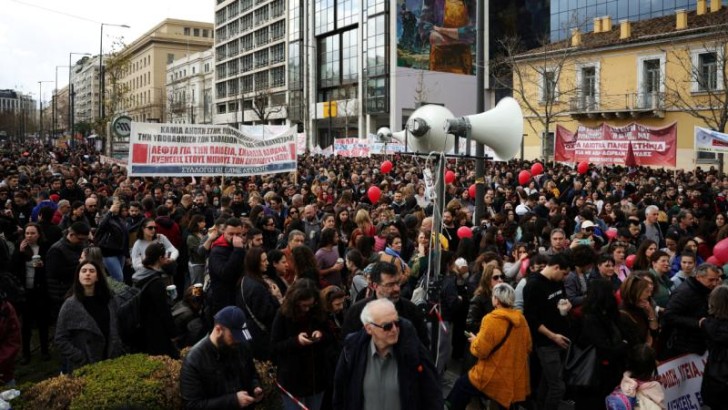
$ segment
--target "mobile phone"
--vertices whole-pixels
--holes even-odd
[[[465,335],[467,339],[468,338],[475,336],[474,334],[468,331],[464,331],[464,335]]]

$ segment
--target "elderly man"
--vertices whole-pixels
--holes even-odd
[[[214,327],[210,334],[191,348],[183,363],[180,379],[181,395],[187,409],[251,408],[264,397],[252,356],[245,346],[250,337],[247,333],[244,311],[235,306],[228,306],[217,313],[214,318]]]
[[[703,354],[707,348],[704,334],[701,329],[704,321],[708,315],[708,300],[711,291],[721,283],[723,273],[717,266],[706,263],[698,267],[694,277],[689,277],[681,284],[670,298],[664,313],[661,318],[663,331],[666,336],[666,348],[664,354],[665,359],[688,353]]]
[[[425,347],[419,342],[414,328],[410,322],[405,319],[400,319],[394,304],[389,299],[377,299],[366,303],[359,317],[364,328],[347,338],[336,369],[333,403],[334,409],[365,410],[442,409],[444,405],[440,386],[434,365]]]
[[[665,239],[661,228],[658,222],[659,214],[659,207],[654,205],[650,205],[645,208],[645,219],[641,226],[641,230],[642,238],[652,240],[658,244],[658,248],[662,248],[665,247]]]
[[[305,245],[305,233],[299,230],[293,229],[288,235],[286,248],[282,249],[288,263],[288,266],[286,270],[285,275],[283,278],[288,285],[292,284],[295,279],[296,271],[295,262],[292,255],[292,250],[296,247]]]
[[[92,229],[97,228],[98,222],[96,217],[98,213],[98,203],[97,199],[93,197],[90,197],[85,199],[84,206],[84,214],[89,223],[89,225]]]

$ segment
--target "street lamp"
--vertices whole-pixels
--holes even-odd
[[[73,108],[74,88],[72,82],[72,78],[73,66],[71,62],[72,55],[91,56],[91,53],[73,52],[69,52],[69,79],[68,83],[69,91],[69,121],[71,137],[73,138],[74,132],[74,106]]]
[[[38,81],[39,89],[39,138],[42,142],[43,130],[43,116],[42,95],[42,84],[45,83],[50,83],[54,81],[50,80],[40,80],[42,81]]]
[[[53,98],[53,111],[52,128],[51,135],[54,136],[57,129],[57,106],[58,84],[58,68],[67,68],[70,70],[71,66],[60,65],[55,67],[55,86]]]
[[[100,41],[99,64],[99,109],[98,111],[100,119],[103,119],[105,115],[104,103],[105,95],[105,79],[103,63],[103,30],[104,26],[126,28],[130,28],[130,26],[125,24],[117,24],[101,23],[100,32]]]

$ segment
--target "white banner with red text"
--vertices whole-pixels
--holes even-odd
[[[705,365],[707,358],[707,352],[701,356],[695,354],[687,354],[661,363],[658,367],[658,378],[665,391],[665,401],[666,409],[670,410],[685,409],[694,409],[698,410],[702,408],[703,402],[700,392]]]

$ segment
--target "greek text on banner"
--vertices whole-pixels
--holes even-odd
[[[297,164],[295,127],[287,131],[267,140],[259,140],[251,137],[245,133],[227,126],[144,123],[132,122],[129,155],[129,175],[136,176],[217,176],[223,175],[245,176],[296,171]]]

